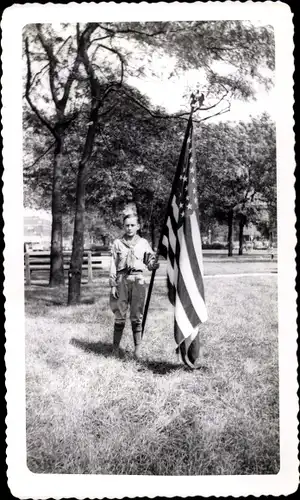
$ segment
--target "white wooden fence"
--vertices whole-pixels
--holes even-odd
[[[25,281],[26,285],[30,285],[32,280],[32,273],[35,271],[46,271],[49,277],[50,269],[50,252],[41,252],[37,251],[29,252],[28,251],[24,253],[24,265]],[[99,252],[93,254],[92,251],[84,251],[82,270],[87,271],[87,279],[90,284],[93,280],[93,270],[98,269],[103,269],[101,257],[101,253]],[[64,252],[63,255],[64,266],[64,270],[69,270],[70,264],[71,252]]]

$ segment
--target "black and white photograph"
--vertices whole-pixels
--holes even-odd
[[[283,2],[213,2],[138,4],[14,4],[2,14],[2,91],[5,295],[7,440],[8,487],[17,498],[106,498],[172,496],[286,495],[298,489],[297,385],[295,259],[295,218],[293,103],[293,15]]]

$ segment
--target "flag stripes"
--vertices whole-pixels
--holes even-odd
[[[188,242],[192,239],[192,244],[188,244],[186,248],[187,249],[190,266],[192,270],[195,282],[198,288],[200,294],[204,301],[205,300],[203,277],[203,266],[201,267],[201,253],[195,251],[195,248],[201,249],[201,240],[199,231],[196,224],[193,224],[193,228],[192,226],[190,218],[185,220],[185,238]],[[195,247],[195,244],[194,239],[195,239],[198,246]],[[196,233],[198,233],[198,237],[196,237]]]
[[[198,265],[200,272],[203,277],[204,273],[203,265],[202,252],[202,243],[200,234],[200,230],[199,221],[197,216],[194,212],[190,218],[190,232],[193,242],[193,246],[195,250],[196,247],[199,251],[195,252],[198,263]],[[204,299],[204,286],[203,288],[203,293],[202,295]]]
[[[186,304],[188,304],[190,299],[193,304],[197,316],[193,323],[191,315],[191,321],[194,327],[202,322],[206,321],[207,317],[206,309],[204,301],[204,295],[200,293],[204,291],[202,276],[197,266],[191,262],[188,255],[189,251],[186,242],[185,237],[182,238],[181,251],[182,263],[180,268],[183,281],[185,288],[182,288],[182,294],[178,293],[185,298]],[[180,287],[182,282],[178,281],[178,290]]]

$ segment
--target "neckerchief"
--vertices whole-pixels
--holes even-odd
[[[134,266],[136,258],[134,254],[134,248],[140,238],[141,237],[137,235],[136,234],[132,240],[127,240],[126,241],[125,236],[121,239],[121,241],[129,250],[126,260],[126,264],[127,268],[129,271],[134,268]]]

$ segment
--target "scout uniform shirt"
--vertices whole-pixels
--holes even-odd
[[[117,286],[117,275],[122,272],[126,273],[143,272],[146,266],[150,271],[155,259],[155,254],[152,249],[147,240],[136,235],[132,240],[126,240],[125,237],[114,240],[111,250],[111,256],[112,254],[109,279],[110,286]]]

